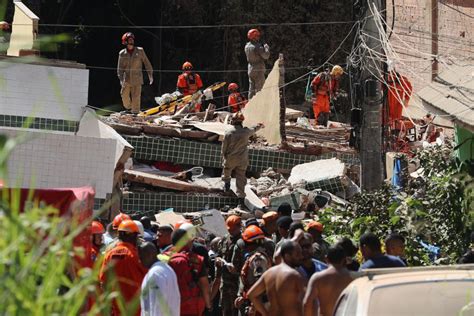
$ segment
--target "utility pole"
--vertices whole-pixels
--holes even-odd
[[[438,73],[438,17],[438,0],[431,0],[431,53],[434,57],[434,59],[432,63],[432,74],[431,79],[432,81],[437,77]]]
[[[285,86],[285,75],[284,60],[284,56],[281,52],[279,55],[279,68],[280,72],[279,83],[280,90],[279,88],[280,98],[280,131],[281,141],[283,145],[284,146],[285,146],[287,141],[286,136],[286,129],[285,125],[286,113],[286,108],[285,89],[284,84]]]
[[[362,104],[362,117],[360,145],[361,174],[360,178],[361,184],[361,189],[369,191],[376,190],[382,186],[384,175],[382,151],[382,105],[383,99],[381,86],[381,82],[373,75],[379,75],[383,68],[381,61],[367,56],[367,62],[365,67],[362,71],[361,80],[360,84],[363,89],[364,96]],[[364,39],[370,49],[382,54],[384,53],[381,47],[379,37],[379,30],[369,7],[373,10],[375,9],[380,12],[385,9],[385,0],[364,0],[367,7],[365,15],[366,21],[363,32],[367,34]]]

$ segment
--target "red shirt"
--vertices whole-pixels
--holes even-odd
[[[136,298],[140,293],[141,284],[143,279],[146,274],[148,269],[142,265],[139,259],[137,248],[133,244],[122,242],[118,242],[117,245],[106,253],[100,272],[99,277],[100,281],[103,286],[108,282],[110,277],[114,277],[119,285],[119,289],[126,303],[130,302]],[[115,301],[114,303],[113,310],[113,315],[121,315]],[[135,314],[140,316],[140,306],[138,303],[138,309]]]
[[[205,309],[205,302],[200,289],[197,283],[200,277],[207,276],[207,272],[204,266],[203,257],[194,253],[187,251],[181,251],[183,252],[176,253],[172,255],[168,263],[170,267],[174,270],[177,276],[179,290],[181,295],[180,315],[186,315],[201,316]]]

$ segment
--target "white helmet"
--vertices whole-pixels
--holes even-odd
[[[144,233],[144,228],[141,222],[136,220],[134,220],[135,224],[138,226],[139,232],[139,236],[143,237]]]

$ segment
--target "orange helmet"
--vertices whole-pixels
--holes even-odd
[[[241,227],[241,219],[239,216],[235,215],[230,215],[225,221],[227,229],[229,230],[237,226],[240,227]]]
[[[250,29],[247,34],[248,39],[251,40],[255,40],[259,38],[261,33],[260,32],[258,29]]]
[[[186,61],[182,66],[182,70],[191,70],[193,69],[193,65],[188,61]]]
[[[119,232],[135,233],[139,234],[140,233],[139,228],[136,223],[132,220],[123,220],[119,226],[118,229]]]
[[[315,229],[320,232],[323,232],[324,228],[323,224],[319,222],[315,221],[313,221],[309,223],[307,227],[307,231],[309,231],[311,229]]]
[[[100,222],[96,221],[92,221],[90,229],[92,235],[93,234],[104,234],[105,232],[105,230],[103,226]]]
[[[112,228],[116,231],[123,220],[131,220],[130,216],[126,215],[128,214],[120,213],[114,219],[112,223]]]
[[[239,86],[235,83],[230,83],[228,86],[228,90],[229,92],[238,90],[239,88]]]
[[[245,242],[250,243],[251,243],[257,240],[264,239],[265,237],[263,232],[259,227],[255,225],[250,225],[252,226],[247,227],[242,234],[242,237]]]
[[[136,39],[135,38],[135,37],[133,33],[129,32],[128,32],[124,34],[123,33],[122,39],[122,43],[123,45],[127,45],[129,37],[130,38]]]

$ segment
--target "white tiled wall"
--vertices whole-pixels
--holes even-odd
[[[15,147],[13,152],[8,161],[8,174],[7,185],[11,187],[46,188],[58,188],[77,187],[89,185],[96,189],[96,198],[105,198],[107,193],[111,193],[113,185],[113,175],[115,164],[115,152],[116,140],[77,136],[70,134],[51,133],[42,131],[23,130],[8,128],[0,128],[0,134],[6,134],[13,137],[19,133],[26,133],[27,141]]]
[[[15,63],[10,61],[0,61],[0,114],[20,116],[31,116],[45,118],[79,121],[84,107],[88,101],[88,91],[89,71],[85,69],[57,67],[41,65],[19,63]]]

